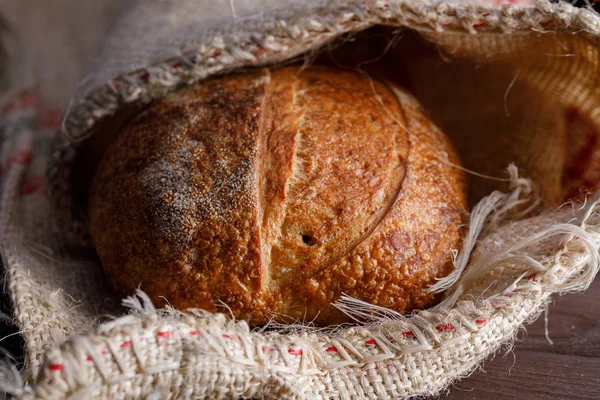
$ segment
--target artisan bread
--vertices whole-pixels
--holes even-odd
[[[123,294],[132,294],[139,286],[158,306],[167,303],[181,309],[193,307],[216,311],[225,304],[235,316],[259,325],[278,315],[323,324],[343,322],[348,318],[332,305],[343,293],[403,313],[433,305],[439,299],[426,288],[452,270],[452,250],[460,247],[466,209],[464,177],[451,144],[408,94],[399,87],[350,72],[316,67],[305,69],[290,67],[278,69],[261,69],[200,82],[161,99],[127,123],[108,147],[95,174],[89,197],[90,234],[109,280]]]

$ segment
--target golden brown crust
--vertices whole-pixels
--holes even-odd
[[[435,283],[436,277],[443,277],[452,270],[451,250],[460,248],[462,224],[466,216],[465,181],[463,174],[448,164],[459,165],[459,161],[448,140],[425,116],[413,99],[406,96],[399,96],[403,99],[401,111],[404,115],[410,146],[405,177],[401,188],[385,216],[372,233],[358,246],[346,254],[333,265],[306,279],[297,286],[289,289],[298,297],[297,303],[307,305],[307,315],[319,315],[319,321],[342,322],[346,319],[337,309],[327,306],[343,293],[370,303],[390,308],[403,313],[432,306],[440,298],[427,292],[426,288]]]
[[[222,300],[241,312],[246,308],[254,309],[253,296],[260,288],[260,245],[256,193],[254,182],[260,113],[265,96],[266,72],[261,72],[248,77],[230,78],[223,85],[215,81],[196,86],[175,96],[168,97],[142,113],[130,123],[109,148],[98,170],[90,195],[90,230],[105,269],[117,288],[129,293],[139,285],[159,303],[164,301],[159,296],[181,308],[194,306],[215,310],[215,300]]]
[[[314,68],[307,69],[285,68],[272,71],[265,70],[212,80],[192,86],[159,101],[128,124],[107,151],[97,171],[91,191],[89,208],[91,233],[104,267],[115,286],[127,294],[139,286],[160,304],[166,300],[178,308],[199,307],[215,311],[217,302],[225,302],[237,317],[261,324],[273,313],[331,323],[346,319],[329,304],[343,293],[402,312],[430,306],[436,299],[423,289],[451,270],[451,249],[458,248],[465,207],[464,175],[444,162],[459,163],[449,142],[428,120],[409,97],[396,95],[384,84],[351,73]]]

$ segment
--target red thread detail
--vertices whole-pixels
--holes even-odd
[[[334,346],[332,346],[327,348],[326,347],[325,351],[330,353],[333,352],[337,353],[338,351],[338,349]]]
[[[438,332],[443,332],[453,330],[454,328],[455,327],[451,324],[446,324],[444,325],[440,325],[436,326],[436,330],[440,331]]]
[[[227,339],[233,339],[231,340],[237,339],[237,338],[228,334],[223,334],[222,336]]]
[[[403,332],[402,335],[405,337],[412,337],[414,336],[413,332],[409,331],[405,331],[407,332]]]
[[[33,176],[26,178],[23,182],[21,186],[21,190],[20,191],[21,195],[28,195],[33,194],[40,191],[44,188],[44,183],[43,179],[39,176]]]
[[[157,335],[159,337],[166,338],[170,337],[173,333],[174,332],[168,331],[164,331],[162,332],[158,332]]]
[[[266,346],[262,346],[262,351],[265,352],[269,352],[273,351],[273,348]]]
[[[114,89],[119,90],[121,88],[121,84],[119,83],[114,83],[113,85]]]
[[[527,277],[527,278],[525,279],[530,280],[534,279],[536,274],[534,273],[528,276]]]
[[[53,371],[63,371],[64,369],[64,364],[50,364],[49,367],[50,370]]]
[[[141,80],[146,81],[147,81],[149,77],[149,73],[148,72],[144,72],[140,77]]]
[[[106,349],[102,349],[101,351],[101,355],[105,355],[109,353],[108,352]]]
[[[288,349],[288,353],[295,356],[299,356],[303,354],[303,353],[302,349]]]
[[[182,66],[182,62],[178,61],[171,65],[172,68],[180,68]]]
[[[39,98],[38,97],[33,91],[29,90],[22,92],[20,101],[23,108],[34,108],[37,106]]]
[[[481,325],[486,323],[488,321],[484,319],[478,319],[474,321],[477,322],[475,323]]]
[[[214,56],[212,57],[217,57],[221,55],[223,53],[219,50],[215,50],[212,55]]]
[[[86,359],[87,361],[91,361],[94,359],[92,357],[88,355]]]
[[[367,345],[376,345],[377,343],[375,339],[371,339],[369,340],[368,340],[364,343]]]
[[[121,348],[125,348],[130,347],[132,346],[132,342],[130,341],[127,341],[123,342],[120,346]]]
[[[31,152],[29,151],[20,151],[13,155],[9,158],[9,162],[23,165],[27,163],[30,160],[31,156]]]
[[[200,334],[201,333],[197,330],[194,330],[190,332],[190,335],[195,336],[199,336]]]
[[[487,26],[487,23],[476,23],[478,24],[473,24],[473,28],[477,29],[482,28]]]
[[[544,22],[540,22],[541,27],[542,26],[546,26],[552,24],[553,21],[542,21]],[[599,0],[594,0],[597,1]]]
[[[55,109],[48,109],[40,112],[40,124],[43,129],[54,129],[60,126],[61,118],[61,112]]]

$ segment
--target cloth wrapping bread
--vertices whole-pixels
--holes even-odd
[[[339,398],[399,398],[436,393],[477,366],[479,362],[512,338],[520,326],[540,313],[552,293],[586,289],[597,271],[597,226],[595,197],[588,200],[585,207],[550,209],[524,220],[514,209],[536,203],[531,183],[517,176],[513,168],[509,183],[481,183],[486,195],[469,193],[474,206],[467,236],[447,285],[437,289],[449,289],[441,306],[405,317],[349,299],[337,305],[362,322],[353,327],[321,331],[300,326],[292,330],[253,331],[243,322],[228,321],[222,314],[155,309],[144,294],[126,301],[132,312],[119,308],[119,296],[110,291],[98,262],[79,243],[87,243],[69,167],[103,118],[134,103],[147,103],[187,84],[242,67],[278,63],[323,46],[347,32],[360,32],[375,24],[410,28],[439,47],[417,46],[424,53],[399,53],[413,92],[450,135],[463,134],[455,143],[464,165],[478,171],[484,159],[502,167],[516,155],[529,153],[550,138],[559,169],[550,179],[559,187],[541,199],[550,205],[562,197],[566,188],[577,193],[582,181],[594,190],[598,91],[598,17],[589,11],[543,1],[524,6],[422,1],[308,2],[276,5],[263,2],[203,4],[191,1],[146,1],[130,7],[109,40],[95,70],[75,96],[62,127],[48,175],[53,199],[58,199],[60,215],[44,195],[29,196],[19,189],[32,164],[38,169],[46,161],[47,148],[36,147],[40,140],[36,130],[29,130],[29,140],[3,140],[2,254],[7,268],[7,284],[15,303],[16,323],[22,328],[27,348],[28,377],[36,376],[35,383],[9,387],[22,398],[56,398],[76,395],[85,398],[168,396],[178,398],[204,397]],[[33,151],[31,164],[14,162],[16,150]],[[447,71],[462,63],[469,73],[448,79]],[[487,99],[484,86],[505,80],[505,90],[495,89]],[[71,222],[72,232],[57,231],[56,218]],[[439,78],[418,76],[429,61]],[[524,173],[535,171],[536,160],[520,155],[521,164],[529,163]],[[475,147],[483,128],[492,144]],[[121,317],[97,326],[103,313]],[[504,158],[494,150],[495,140],[503,144]],[[526,174],[544,183],[543,173]],[[457,112],[441,112],[450,102]],[[472,93],[479,93],[481,101],[469,100]],[[21,124],[11,135],[30,128]],[[509,137],[522,139],[516,147]],[[495,187],[507,191],[491,193]]]

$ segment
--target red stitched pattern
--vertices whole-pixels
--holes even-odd
[[[42,192],[44,187],[44,180],[39,176],[36,175],[25,178],[21,185],[20,191],[21,195],[29,195]]]
[[[451,324],[446,324],[442,325],[439,325],[435,327],[437,331],[442,332],[450,331],[456,328]],[[48,368],[52,371],[64,371],[64,364],[50,364]],[[290,349],[288,349],[288,354],[295,356],[300,356],[304,353],[302,349]],[[340,353],[336,346],[324,347],[323,351],[327,353]],[[174,334],[170,331],[157,332],[158,337],[168,338]],[[120,346],[120,348],[125,349],[132,346],[132,341],[124,341]],[[377,341],[372,338],[365,341],[365,345],[373,346],[377,345]],[[476,319],[475,322],[478,326],[487,323],[487,319]],[[263,352],[272,352],[274,349],[268,346],[262,346],[261,348]],[[414,333],[410,331],[406,331],[401,334],[405,337],[414,337]],[[197,330],[192,330],[190,333],[191,336],[199,336],[200,332]],[[228,334],[223,334],[222,336],[227,339],[237,339],[236,337]],[[101,354],[104,355],[108,354],[107,349],[102,349]],[[87,361],[93,361],[92,357],[88,355],[87,357]],[[532,277],[536,275],[534,274],[529,276]],[[390,338],[391,341],[394,341]]]
[[[24,90],[6,106],[5,110],[10,111],[30,109],[34,109],[38,106],[39,102],[39,96],[32,90]]]
[[[337,353],[338,351],[336,347],[334,346],[330,346],[332,347],[327,347],[325,350],[325,352],[332,353],[332,352],[336,352]]]
[[[450,331],[454,329],[454,326],[451,324],[445,324],[443,325],[439,325],[435,327],[437,331],[442,332]]]
[[[64,369],[64,364],[50,364],[49,367],[50,370],[53,371],[63,371]]]
[[[518,4],[520,0],[492,0],[493,5],[496,7],[498,7],[502,5],[503,4]]]
[[[31,158],[31,151],[27,150],[22,150],[10,156],[8,160],[10,164],[11,163],[19,164],[23,165],[27,163]]]
[[[237,339],[236,337],[228,334],[223,334],[223,336],[222,334],[223,338],[230,339],[234,340]]]
[[[40,111],[40,127],[45,130],[52,130],[56,129],[60,126],[61,120],[61,112],[56,109],[47,109]]]

